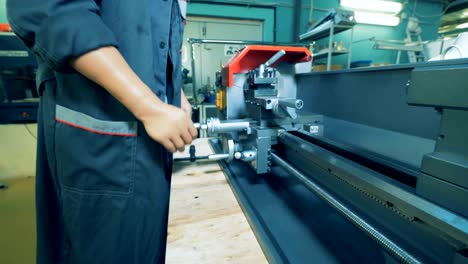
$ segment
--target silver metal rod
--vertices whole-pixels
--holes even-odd
[[[290,46],[305,47],[309,47],[311,43],[289,43],[275,42],[253,41],[245,41],[227,40],[205,39],[189,38],[187,43],[194,44],[224,44],[255,45],[264,45],[273,46],[277,45],[282,46]]]
[[[279,104],[283,107],[289,107],[294,108],[298,110],[302,109],[304,105],[304,104],[303,100],[299,99],[279,99]]]
[[[208,119],[206,124],[207,128],[207,130],[210,134],[223,133],[242,131],[248,129],[250,126],[250,121],[241,120],[237,121],[231,120],[233,121],[225,121],[221,122],[218,118],[212,118]]]
[[[226,153],[221,153],[219,154],[213,154],[205,156],[196,156],[195,159],[192,160],[190,156],[188,157],[174,158],[174,162],[191,162],[198,161],[196,162],[205,161],[215,161],[228,159],[230,156],[230,154]]]
[[[207,130],[208,128],[209,127],[205,124],[198,123],[194,123],[194,127],[197,129],[203,130]]]
[[[195,51],[193,43],[188,42],[190,43],[190,56],[191,60],[192,76],[192,95],[195,105],[198,105],[199,103],[197,97],[196,77],[195,60]]]
[[[250,126],[250,121],[248,120],[243,120],[233,121],[235,120],[225,121],[221,122],[218,118],[212,118],[208,119],[206,124],[200,123],[194,123],[194,126],[196,129],[205,130],[211,134],[221,133],[236,132],[245,130],[249,128]]]
[[[248,129],[250,126],[250,122],[222,122],[224,123],[219,122],[221,123],[216,123],[212,125],[213,126],[208,125],[208,131],[211,133],[224,133],[242,131]]]
[[[330,71],[331,67],[332,59],[333,48],[334,32],[334,27],[335,25],[333,21],[332,24],[330,28],[329,35],[328,55],[327,58],[327,71]]]
[[[353,26],[350,30],[350,41],[348,51],[347,65],[347,69],[350,69],[350,66],[352,58],[352,54],[353,38],[353,33],[354,29]]]
[[[275,63],[285,55],[287,53],[283,50],[281,50],[279,51],[272,56],[264,65],[267,67],[268,67]]]
[[[300,181],[311,191],[330,205],[357,227],[368,235],[382,247],[387,252],[401,262],[411,264],[421,263],[420,261],[411,255],[373,227],[337,200],[318,185],[310,180],[304,175],[274,153],[271,154],[273,163],[285,169],[298,179]]]
[[[229,158],[229,154],[213,154],[208,156],[208,160],[213,161],[228,159]]]

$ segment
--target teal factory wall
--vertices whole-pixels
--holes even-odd
[[[0,0],[0,23],[5,23],[7,22],[6,15],[5,4],[6,6],[6,0]]]
[[[269,41],[274,39],[279,42],[293,42],[294,0],[261,0],[245,1],[229,0],[224,2],[198,3],[194,1],[189,2],[188,10],[189,14],[194,15],[242,18],[259,19],[265,21],[264,28],[264,40]],[[395,63],[397,55],[397,51],[385,51],[372,49],[374,42],[368,39],[373,38],[380,40],[404,40],[406,36],[405,31],[408,19],[406,18],[401,20],[400,25],[394,27],[360,24],[354,28],[352,60],[371,60],[375,63]],[[402,13],[405,17],[415,16],[419,18],[422,31],[422,36],[423,40],[433,40],[437,39],[437,30],[442,9],[442,4],[434,2],[409,0],[405,4]],[[330,9],[339,7],[339,0],[311,0],[313,1],[301,0],[300,27],[299,32],[304,33],[307,29],[309,23],[317,20],[324,16]],[[349,32],[345,32],[337,35],[337,42],[343,41],[346,47],[349,43]],[[274,19],[266,9],[262,10],[262,5],[266,6],[274,7],[276,11],[276,22],[273,26],[271,19]],[[334,59],[334,63],[345,64],[346,56],[342,56]],[[401,63],[407,62],[407,55],[403,53],[401,57]],[[309,21],[311,3],[313,6],[311,21]],[[252,5],[246,6],[247,1]]]
[[[233,6],[227,4],[239,4],[248,2],[242,1],[230,0],[223,3],[203,3],[189,2],[188,12],[192,15],[202,15],[259,19],[265,21],[264,31],[264,40],[269,41],[273,30],[277,30],[274,39],[279,42],[294,42],[293,30],[294,0],[269,1],[265,0],[248,1],[253,5],[268,5],[276,8],[276,22],[273,29],[270,28],[271,22],[262,14],[268,11],[258,12],[261,8],[249,6]],[[373,49],[373,41],[368,40],[373,37],[379,40],[404,40],[406,36],[405,31],[408,19],[406,18],[401,20],[400,26],[392,27],[361,24],[356,26],[354,31],[352,60],[371,60],[375,63],[395,63],[397,55],[396,51],[385,51]],[[419,18],[422,30],[422,36],[423,40],[433,40],[437,38],[437,31],[440,15],[442,11],[442,5],[436,2],[408,0],[402,12],[406,17],[415,16]],[[303,33],[307,30],[309,19],[311,3],[313,3],[312,22],[317,20],[324,16],[330,9],[339,7],[339,0],[311,0],[313,1],[302,0],[300,19],[300,27],[299,32]],[[349,32],[345,32],[337,35],[337,42],[343,41],[346,47],[349,43]],[[346,56],[342,56],[335,59],[333,63],[344,64],[346,60]],[[403,53],[401,57],[401,63],[407,62],[407,55]]]
[[[374,37],[379,40],[404,40],[406,37],[406,28],[408,19],[402,19],[400,25],[394,27],[360,24],[354,27],[353,45],[352,52],[352,61],[363,60],[372,60],[372,63],[396,63],[397,51],[386,51],[373,49],[374,42],[368,39]],[[438,38],[437,31],[442,10],[442,4],[433,2],[409,0],[404,6],[403,14],[408,17],[415,16],[420,20],[420,25],[422,29],[422,40],[434,40]],[[312,22],[322,18],[330,9],[339,7],[339,0],[316,0],[314,1],[303,1],[301,16],[301,25],[300,32],[305,33],[309,21],[310,3],[313,2]],[[346,48],[349,43],[349,32],[344,32],[337,35],[337,42],[343,41]],[[345,64],[346,56],[342,55],[333,59],[333,63],[341,64]],[[406,53],[402,53],[401,58],[401,63],[407,62],[407,57]]]
[[[208,2],[199,3],[195,1],[188,3],[188,13],[191,15],[201,16],[224,17],[234,18],[255,19],[264,21],[264,41],[274,41],[274,29],[277,28],[276,41],[283,42],[287,42],[291,41],[292,37],[291,33],[293,12],[292,0],[287,0],[283,3],[277,2],[272,3],[276,8],[276,14],[278,18],[276,20],[276,25],[274,25],[274,9],[268,6],[273,2],[266,0],[257,0],[251,2],[255,7],[243,5],[237,5],[238,1],[230,1],[207,3]],[[0,23],[7,23],[5,8],[5,4],[6,0],[0,0]]]
[[[191,1],[188,2],[188,14],[195,16],[208,16],[233,18],[254,19],[264,21],[264,41],[290,42],[292,41],[293,13],[293,0],[272,1],[266,0],[241,1],[233,0],[229,0],[225,1],[214,1],[209,3],[204,1],[203,2]],[[276,22],[275,19],[275,9],[276,11]]]
[[[294,0],[258,0],[246,1],[229,0],[221,2],[189,2],[188,11],[189,15],[254,19],[264,20],[264,41],[290,42],[294,41],[293,33]],[[352,60],[365,60],[372,59],[373,63],[395,63],[397,54],[395,51],[385,51],[372,49],[374,43],[368,39],[374,37],[380,40],[403,40],[405,36],[405,30],[408,19],[402,19],[400,25],[395,27],[378,26],[361,24],[357,25],[354,30]],[[433,40],[437,38],[437,29],[442,8],[440,3],[426,1],[408,0],[403,11],[407,17],[414,15],[420,19],[423,40]],[[324,16],[330,9],[339,7],[339,0],[302,0],[300,19],[300,33],[305,32],[309,23],[317,20]],[[6,0],[0,0],[0,23],[6,23],[5,4]],[[345,32],[337,35],[337,42],[343,41],[346,47],[349,43],[349,33]],[[346,56],[335,58],[334,63],[345,64]],[[309,19],[311,2],[314,8],[310,22]],[[403,53],[401,62],[406,62],[407,56]]]
[[[263,21],[263,41],[274,41],[274,10],[270,8],[255,7],[235,6],[231,5],[199,3],[193,2],[195,3],[189,3],[188,8],[188,14],[195,16],[220,17],[225,17],[247,19],[252,19],[259,20]]]

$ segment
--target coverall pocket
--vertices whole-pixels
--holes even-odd
[[[73,110],[57,105],[56,112],[55,152],[57,168],[57,177],[62,188],[68,191],[91,194],[130,195],[133,191],[137,136],[137,121],[123,122],[103,121]]]

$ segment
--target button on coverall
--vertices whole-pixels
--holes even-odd
[[[38,118],[38,142],[36,188],[37,228],[37,264],[76,263],[163,263],[165,256],[172,156],[158,143],[149,137],[142,124],[120,103],[104,89],[75,71],[69,65],[70,59],[104,46],[115,46],[140,78],[163,101],[180,107],[181,67],[180,53],[183,31],[183,17],[177,0],[7,0],[7,14],[12,29],[36,55],[38,61],[37,84],[41,97]]]

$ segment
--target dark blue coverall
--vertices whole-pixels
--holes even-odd
[[[70,68],[69,59],[104,46],[115,46],[140,78],[148,85],[161,100],[179,106],[181,81],[181,58],[180,53],[183,31],[183,18],[177,0],[7,0],[7,13],[12,29],[36,55],[38,60],[37,83],[41,98],[38,117],[38,147],[36,185],[37,231],[37,264],[76,263],[163,263],[165,257],[172,157],[163,147],[148,136],[142,124],[120,103],[104,89]]]

